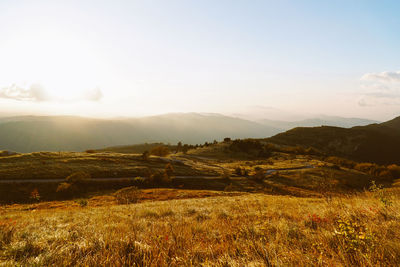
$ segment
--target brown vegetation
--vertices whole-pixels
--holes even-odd
[[[99,207],[88,206],[83,208],[77,202],[72,209],[39,209],[34,212],[10,209],[4,209],[0,214],[0,260],[7,265],[105,265],[180,266],[184,265],[225,266],[273,265],[288,266],[396,266],[400,260],[400,225],[398,196],[390,207],[385,207],[375,196],[374,191],[348,197],[338,197],[329,200],[272,196],[259,194],[186,200],[173,200],[162,202],[148,202],[136,204]]]

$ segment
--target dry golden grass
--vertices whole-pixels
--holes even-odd
[[[35,153],[20,154],[12,156],[0,158],[0,179],[41,179],[64,178],[73,173],[83,171],[91,174],[92,178],[130,177],[141,176],[147,168],[162,170],[164,169],[168,159],[153,156],[148,160],[143,160],[140,154],[101,153],[60,152],[33,152]],[[208,172],[203,172],[186,165],[172,162],[177,175],[194,175],[211,174]]]
[[[197,199],[192,199],[146,202],[127,205],[109,205],[97,207],[93,206],[84,207],[23,210],[4,208],[0,211],[0,261],[5,265],[69,266],[73,265],[90,266],[119,266],[126,265],[149,266],[279,266],[309,266],[313,265],[330,266],[397,266],[400,261],[400,204],[398,191],[392,189],[389,193],[393,194],[392,205],[385,207],[376,193],[367,193],[323,199],[319,198],[302,198],[245,193],[239,196],[220,196]]]

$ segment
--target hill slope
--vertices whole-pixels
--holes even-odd
[[[379,124],[374,124],[366,126],[353,127],[348,129],[344,128],[326,126],[309,128],[303,127],[296,128],[269,138],[268,140],[275,143],[289,145],[297,145],[313,147],[329,155],[335,155],[349,158],[354,160],[375,162],[382,164],[400,163],[399,150],[400,152],[400,117],[390,121]]]
[[[167,142],[176,143],[180,141],[191,144],[202,143],[206,141],[220,140],[228,136],[234,138],[252,137],[257,138],[266,137],[276,134],[279,130],[250,121],[214,114],[206,114],[189,113],[185,114],[171,114],[141,118],[104,120],[67,116],[32,116],[0,118],[0,149],[22,152],[67,150],[72,151],[80,151],[90,148],[94,148],[150,142]]]

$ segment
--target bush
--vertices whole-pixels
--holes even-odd
[[[231,151],[238,152],[242,152],[249,153],[254,151],[259,152],[259,151],[263,151],[263,147],[261,143],[258,141],[249,139],[243,140],[237,139],[239,140],[235,140],[230,144],[229,148]]]
[[[77,203],[82,207],[86,207],[88,205],[88,201],[85,199],[81,199],[74,201]]]
[[[37,189],[35,188],[30,194],[30,199],[36,202],[39,202],[40,200],[40,195]]]
[[[337,157],[332,156],[330,157],[325,158],[325,161],[336,164],[343,167],[353,169],[357,163],[353,161]]]
[[[170,152],[168,148],[169,147],[163,146],[158,146],[154,148],[150,151],[151,156],[152,155],[156,155],[157,156],[164,157],[170,154]]]
[[[254,173],[253,177],[256,181],[261,182],[265,179],[265,172],[262,168],[258,167],[256,167],[255,170],[255,175]]]
[[[223,169],[223,171],[221,175],[221,178],[224,179],[229,180],[231,176],[231,172],[227,169]]]
[[[243,173],[243,171],[241,167],[236,167],[235,170],[235,174],[239,176],[241,176]]]
[[[142,160],[147,161],[149,160],[150,154],[147,150],[143,152],[142,155]]]
[[[118,204],[126,204],[137,203],[139,200],[141,192],[136,186],[132,186],[132,187],[123,188],[115,192],[114,195],[117,200]]]
[[[172,178],[174,174],[174,169],[171,163],[168,163],[165,168],[165,174],[168,178]]]
[[[59,184],[56,190],[56,192],[63,194],[71,194],[73,190],[73,186],[69,183],[64,182]]]
[[[89,180],[91,177],[89,173],[85,172],[76,172],[70,175],[66,178],[66,181],[71,184],[76,183],[83,182],[81,181]]]
[[[397,164],[392,164],[387,167],[387,169],[391,174],[394,179],[396,179],[400,178],[400,166],[396,165]]]

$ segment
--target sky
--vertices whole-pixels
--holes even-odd
[[[300,1],[216,0],[102,1],[53,1],[27,1],[1,0],[0,5],[0,114],[64,114],[101,117],[140,116],[174,112],[204,112],[230,114],[251,118],[284,119],[321,114],[386,120],[400,115],[400,1],[347,0],[343,1]]]

